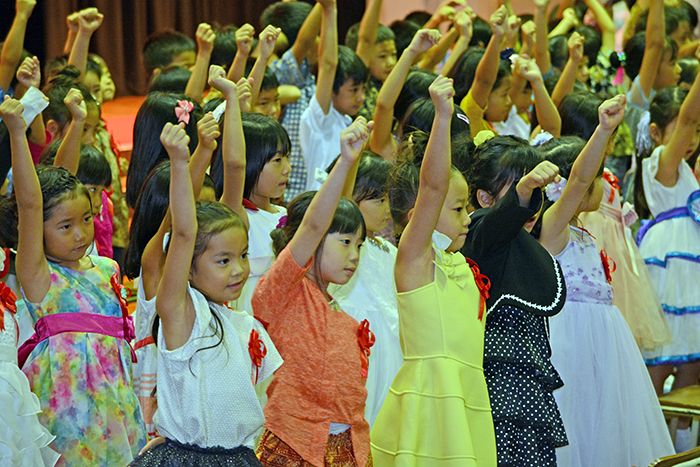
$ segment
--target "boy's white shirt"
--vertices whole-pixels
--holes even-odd
[[[352,123],[351,117],[342,114],[334,108],[331,101],[329,112],[325,115],[315,95],[302,115],[300,129],[300,145],[307,167],[307,175],[306,190],[318,190],[321,185],[316,179],[315,174],[317,168],[324,171],[327,167],[340,153],[340,133]]]

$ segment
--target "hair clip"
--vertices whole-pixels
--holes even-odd
[[[475,146],[479,147],[480,145],[493,138],[495,135],[492,131],[488,130],[482,130],[474,137],[473,141],[475,145]]]
[[[461,120],[465,122],[468,126],[470,123],[470,121],[466,114],[456,113],[456,117]]]
[[[277,223],[276,228],[283,228],[286,226],[287,216],[288,215],[283,215],[279,220],[278,225]]]
[[[551,183],[545,186],[544,190],[547,197],[551,202],[555,202],[558,200],[562,193],[567,181],[565,177],[561,177],[560,181],[555,183]]]
[[[190,114],[194,108],[194,104],[192,102],[185,100],[177,100],[177,105],[175,108],[175,114],[178,119],[178,123],[183,122],[187,125],[190,120]]]
[[[512,65],[514,61],[513,57],[514,55],[517,60],[517,54],[513,48],[506,48],[500,52],[500,58],[501,60],[510,61]]]

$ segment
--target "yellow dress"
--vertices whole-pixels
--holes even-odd
[[[397,375],[371,432],[371,447],[374,464],[378,466],[425,467],[496,467],[496,444],[488,392],[483,370],[483,355],[485,316],[479,319],[480,293],[471,270],[461,253],[446,253],[435,248],[435,277],[432,283],[411,291],[398,294],[401,342],[404,355],[404,362]]]

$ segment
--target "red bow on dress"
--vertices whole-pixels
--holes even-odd
[[[362,376],[366,378],[368,375],[368,369],[369,363],[368,358],[371,353],[370,349],[374,344],[376,339],[374,334],[369,327],[369,322],[366,318],[360,324],[358,328],[358,342],[362,352],[362,363],[361,370]]]
[[[128,316],[128,305],[127,300],[131,295],[131,291],[120,283],[119,275],[116,272],[110,279],[111,285],[119,301],[123,316]]]
[[[17,297],[10,287],[9,287],[4,283],[0,283],[0,330],[5,331],[4,320],[4,314],[6,310],[15,315],[17,311],[16,300],[17,302]]]
[[[263,341],[259,338],[259,334],[254,328],[250,335],[249,345],[248,347],[252,362],[255,368],[255,373],[253,377],[253,385],[257,384],[259,368],[262,366],[262,362],[267,353],[266,347]]]
[[[618,179],[615,175],[607,171],[603,173],[603,177],[611,186],[611,193],[609,199],[609,203],[612,203],[615,194],[615,190],[620,190],[620,188],[618,184]]]
[[[478,320],[483,320],[484,312],[486,308],[486,301],[490,296],[489,290],[491,286],[489,278],[485,275],[481,274],[477,263],[469,258],[465,258],[470,267],[480,294],[480,298]]]
[[[603,249],[600,253],[601,258],[606,278],[607,282],[612,285],[612,278],[611,274],[616,270],[616,265],[613,259],[607,255],[606,251]]]

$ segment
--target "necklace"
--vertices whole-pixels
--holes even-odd
[[[368,237],[370,244],[379,248],[386,253],[389,253],[390,251],[387,245],[382,242],[382,241],[377,239],[376,237]]]

